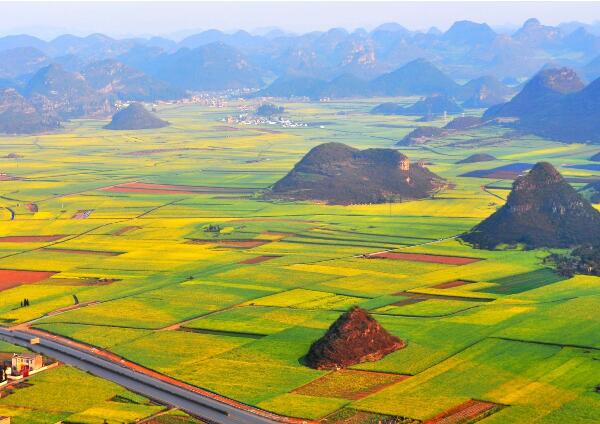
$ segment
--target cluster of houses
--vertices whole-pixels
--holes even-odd
[[[18,379],[27,377],[31,374],[36,372],[44,368],[44,363],[42,355],[31,353],[15,353],[10,360],[3,361],[2,368],[0,371],[0,384],[4,383],[10,380]]]
[[[237,116],[230,115],[220,121],[230,124],[252,125],[256,126],[263,125],[276,125],[285,128],[291,128],[308,127],[307,123],[292,121],[291,119],[279,116],[264,117],[256,116],[249,114],[241,114]]]

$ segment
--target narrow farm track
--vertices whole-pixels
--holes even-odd
[[[298,424],[311,423],[311,421],[277,415],[232,400],[171,378],[131,362],[105,351],[37,330],[17,331],[0,328],[0,338],[11,343],[26,347],[31,350],[50,356],[60,361],[114,382],[142,395],[163,403],[180,409],[209,422],[222,424],[246,424],[281,423]],[[32,345],[29,340],[37,336],[41,343]]]

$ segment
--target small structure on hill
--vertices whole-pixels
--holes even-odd
[[[365,310],[355,306],[341,316],[333,323],[324,336],[312,344],[306,357],[306,361],[309,366],[316,369],[335,369],[344,368],[364,362],[376,361],[397,350],[406,346],[405,342],[389,333]]]

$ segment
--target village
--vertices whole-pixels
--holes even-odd
[[[27,385],[27,378],[40,372],[56,367],[60,364],[37,353],[25,352],[18,353],[0,353],[0,399],[12,394],[12,389],[16,388],[25,387],[22,385]],[[0,416],[0,424],[10,424],[12,418],[5,416]]]

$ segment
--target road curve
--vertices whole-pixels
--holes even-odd
[[[129,366],[129,362],[122,360],[118,361],[103,357],[100,350],[90,348],[89,351],[75,347],[77,343],[65,344],[59,336],[55,338],[34,330],[26,331],[8,329],[0,327],[0,338],[6,341],[46,355],[102,378],[112,381],[130,390],[162,403],[179,408],[193,415],[210,422],[221,424],[244,424],[287,423],[293,424],[312,423],[310,421],[276,415],[193,387],[180,382],[176,384],[166,381],[169,377],[157,378],[151,370],[146,373],[144,368],[139,366],[135,369]],[[39,337],[41,343],[33,345],[29,341],[34,337]]]

